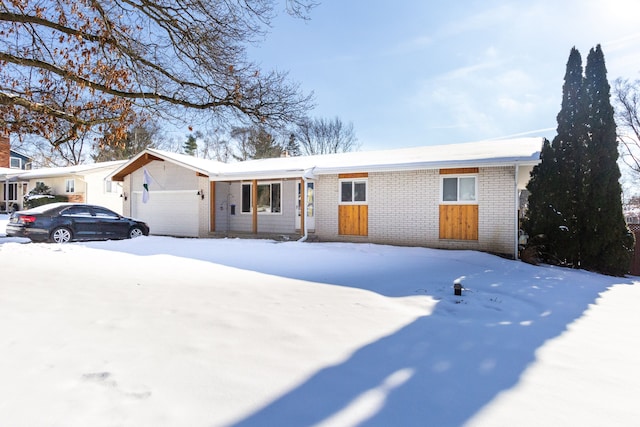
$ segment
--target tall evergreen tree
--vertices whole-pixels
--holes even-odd
[[[557,134],[550,145],[546,141],[541,156],[542,162],[534,168],[528,188],[530,193],[528,219],[525,223],[525,229],[530,236],[543,236],[545,243],[543,255],[546,261],[556,264],[574,266],[578,266],[580,249],[578,218],[578,210],[582,197],[580,193],[582,186],[581,162],[584,155],[586,108],[585,98],[583,92],[583,71],[581,55],[577,49],[572,48],[567,64],[564,80],[561,109],[557,116]]]
[[[582,60],[579,51],[574,47],[570,52],[563,89],[563,99],[560,111],[557,116],[557,134],[552,143],[555,153],[559,173],[555,185],[559,190],[554,204],[563,220],[563,224],[559,227],[554,236],[558,259],[565,264],[576,267],[580,265],[582,241],[581,242],[580,212],[584,199],[583,189],[584,167],[587,129],[586,124],[588,107],[584,93]]]
[[[198,148],[196,136],[192,134],[188,135],[187,140],[184,144],[183,147],[184,153],[188,155],[193,156],[197,155],[197,152]]]
[[[540,156],[541,162],[533,168],[527,188],[529,192],[527,216],[524,221],[523,227],[530,237],[530,243],[537,245],[541,251],[545,261],[554,263],[557,258],[555,251],[555,245],[549,243],[549,236],[554,237],[556,230],[565,225],[552,200],[558,200],[558,190],[554,187],[558,180],[558,170],[555,152],[549,141],[545,138]]]
[[[590,52],[584,77],[580,53],[574,47],[569,56],[563,89],[562,107],[557,117],[557,134],[552,143],[545,142],[541,155],[541,163],[534,168],[528,188],[530,192],[528,217],[525,223],[525,229],[536,243],[535,236],[544,235],[546,261],[553,263],[618,275],[626,273],[633,244],[633,238],[626,226],[622,214],[620,174],[616,160],[618,156],[615,126],[602,50],[599,46]]]
[[[619,181],[621,174],[617,163],[618,157],[618,145],[614,115],[614,110],[610,102],[610,86],[607,80],[607,72],[603,53],[600,45],[590,50],[585,71],[585,91],[589,104],[589,138],[587,146],[587,158],[584,189],[586,193],[584,206],[582,235],[583,239],[583,249],[582,260],[585,268],[616,275],[622,275],[628,271],[634,243],[633,236],[626,225],[622,209],[621,186]]]
[[[287,155],[292,157],[296,157],[301,155],[301,152],[300,147],[297,141],[294,133],[291,133],[289,136],[288,142],[285,148]]]

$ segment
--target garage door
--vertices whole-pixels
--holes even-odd
[[[198,202],[200,198],[195,196],[195,190],[184,190],[180,191],[150,191],[147,203],[142,203],[142,192],[133,192],[132,217],[143,220],[149,225],[151,234],[193,237],[198,237]]]

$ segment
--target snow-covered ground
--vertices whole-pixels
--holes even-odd
[[[395,426],[635,426],[640,418],[640,278],[616,278],[559,268],[533,266],[471,251],[446,251],[361,244],[276,242],[253,240],[204,240],[146,237],[123,241],[64,244],[24,244],[23,240],[0,237],[0,426],[22,427],[85,426]],[[459,278],[465,289],[462,297],[453,295],[452,283]],[[0,216],[0,235],[7,217]]]

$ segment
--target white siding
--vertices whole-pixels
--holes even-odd
[[[216,232],[244,232],[248,233],[253,232],[252,213],[242,213],[242,205],[241,190],[242,182],[237,181],[229,183],[217,182],[216,199]],[[297,185],[300,180],[265,180],[257,183],[268,182],[274,183],[278,182],[282,184],[281,191],[281,214],[258,214],[258,233],[273,233],[292,234],[296,233],[295,225],[296,221]],[[231,205],[235,205],[235,215],[231,214]]]
[[[123,214],[123,200],[120,196],[123,192],[108,193],[106,190],[105,178],[116,168],[115,167],[101,168],[94,171],[85,172],[81,175],[67,175],[52,177],[47,177],[30,179],[28,183],[28,191],[34,190],[37,182],[42,182],[49,187],[53,195],[70,196],[81,196],[84,203],[94,204],[108,208],[118,213]],[[66,193],[66,181],[70,179],[74,179],[74,193]],[[113,185],[119,185],[117,182]]]
[[[201,209],[200,206],[206,206],[207,199],[203,200],[197,194],[200,188],[202,178],[197,176],[195,171],[181,167],[173,163],[160,161],[153,161],[145,166],[152,179],[149,188],[149,200],[146,204],[142,203],[143,175],[143,169],[138,169],[130,175],[129,198],[131,209],[131,216],[143,220],[149,225],[151,234],[196,237],[200,235],[202,223],[208,220],[208,209]],[[204,219],[199,218],[201,214],[206,215]],[[208,179],[204,178],[204,182],[208,182]]]
[[[119,187],[117,192],[106,192],[106,187],[105,178],[111,173],[113,169],[108,169],[84,175],[85,191],[85,201],[88,203],[103,206],[120,214],[124,213],[121,195],[123,193]],[[113,182],[114,186],[119,186],[120,183]],[[76,179],[76,187],[80,181]]]

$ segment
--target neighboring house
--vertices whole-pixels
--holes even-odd
[[[0,167],[0,212],[8,212],[14,210],[21,209],[24,194],[27,192],[27,184],[19,179],[20,170],[8,168]]]
[[[123,182],[123,213],[145,220],[154,234],[196,237],[212,237],[245,233],[253,235],[297,235],[325,241],[347,241],[487,251],[517,257],[520,194],[527,184],[532,169],[538,162],[543,138],[522,138],[509,140],[422,147],[393,150],[254,160],[227,164],[151,149],[147,149],[114,171],[109,178]],[[142,202],[145,171],[149,190],[147,203]]]
[[[10,168],[13,169],[24,170],[28,170],[32,169],[32,159],[28,156],[15,150],[11,149],[10,152]]]
[[[112,161],[99,163],[64,167],[55,167],[35,169],[21,173],[18,178],[26,182],[28,191],[33,190],[40,181],[51,189],[52,194],[67,196],[70,202],[88,203],[103,206],[122,214],[122,187],[119,183],[104,179],[127,161]]]
[[[7,133],[0,132],[0,212],[6,212],[16,208],[21,209],[23,197],[26,192],[26,183],[20,180],[19,176],[21,172],[30,167],[32,161],[29,157],[10,148],[10,139]]]

